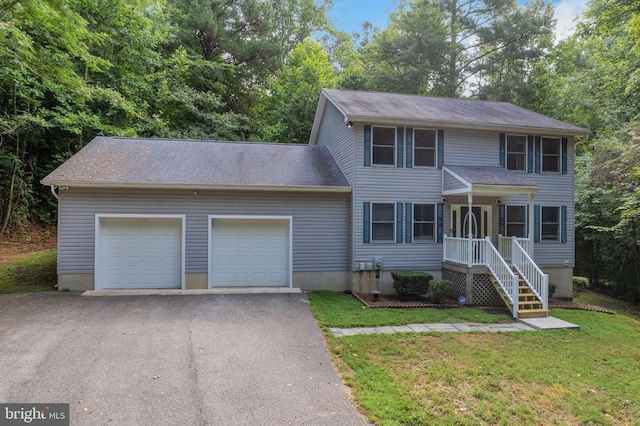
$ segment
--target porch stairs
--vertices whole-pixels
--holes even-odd
[[[519,284],[518,290],[518,318],[540,318],[548,316],[548,310],[543,309],[543,304],[537,297],[529,286],[525,281],[513,267],[511,267],[513,274],[517,276]],[[500,296],[512,313],[514,311],[512,302],[505,292],[498,280],[493,274],[489,274],[490,280]]]

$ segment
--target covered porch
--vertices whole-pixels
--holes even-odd
[[[490,304],[499,297],[510,309],[514,317],[546,316],[548,307],[548,276],[542,272],[533,260],[534,246],[533,242],[534,228],[533,218],[534,207],[533,203],[538,187],[518,173],[499,167],[469,166],[452,166],[444,165],[443,170],[442,195],[449,217],[449,233],[443,237],[443,277],[453,281],[457,296],[464,295],[470,304]],[[526,216],[520,223],[520,236],[509,236],[504,218],[505,210],[502,199],[511,196],[527,197]],[[497,224],[498,232],[494,232]]]

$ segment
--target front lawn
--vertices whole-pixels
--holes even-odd
[[[472,308],[453,308],[435,309],[413,308],[400,309],[392,308],[377,308],[373,309],[366,307],[358,300],[350,296],[340,293],[325,291],[318,291],[309,294],[311,310],[322,328],[334,327],[367,327],[429,323],[459,323],[463,322],[496,323],[500,321],[510,321],[512,316],[503,314],[489,314],[480,309]]]
[[[45,250],[24,255],[14,262],[0,266],[0,293],[18,293],[42,291],[54,291],[57,279],[56,271],[57,265],[57,252],[54,250]]]
[[[560,331],[500,333],[410,333],[391,335],[361,335],[336,338],[327,333],[327,339],[337,365],[347,384],[352,388],[355,401],[372,422],[382,425],[438,425],[442,424],[479,425],[491,424],[518,425],[638,424],[640,410],[640,319],[632,316],[556,309],[551,311],[551,315],[582,326],[580,332]],[[323,326],[335,323],[326,317],[333,308],[325,308],[312,294],[311,301],[312,310]],[[375,316],[386,317],[387,313],[366,309],[369,324],[376,323]],[[343,317],[336,323],[348,323]],[[412,318],[409,322],[423,322]],[[336,304],[343,299],[336,297]],[[362,310],[358,305],[353,310]]]

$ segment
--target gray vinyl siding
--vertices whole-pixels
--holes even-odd
[[[345,271],[349,269],[349,221],[350,197],[348,193],[289,193],[254,191],[199,191],[196,198],[191,190],[132,190],[120,189],[104,190],[72,188],[60,192],[58,238],[58,274],[94,273],[95,214],[175,214],[186,215],[186,245],[185,252],[187,273],[207,273],[208,237],[208,215],[280,215],[293,216],[293,272],[331,271]]]
[[[465,185],[461,182],[446,172],[444,175],[444,189],[448,190],[452,190],[461,189],[465,188]]]
[[[343,116],[332,103],[326,102],[322,123],[319,128],[316,144],[321,145],[326,145],[348,181],[353,187],[355,174],[355,168],[357,161],[354,157],[355,156],[354,137],[354,128],[348,128]]]
[[[575,212],[574,191],[575,149],[573,141],[570,137],[567,146],[567,174],[555,173],[527,173],[526,178],[537,184],[540,189],[535,195],[534,204],[545,206],[567,206],[567,242],[539,242],[534,245],[534,260],[541,266],[564,266],[564,260],[569,261],[569,266],[573,267],[575,259]],[[528,204],[528,196],[502,197],[504,204]]]
[[[442,243],[363,243],[364,222],[363,202],[438,203],[442,201],[442,173],[438,168],[401,168],[385,166],[364,166],[361,160],[364,155],[364,123],[356,123],[356,133],[355,183],[353,190],[353,238],[354,254],[352,266],[355,270],[359,262],[369,261],[375,256],[383,256],[386,270],[399,269],[439,270],[442,259]],[[568,170],[566,176],[559,173],[545,173],[539,174],[522,172],[526,178],[537,184],[540,188],[534,200],[535,204],[554,206],[567,206],[567,243],[545,242],[535,244],[534,255],[536,262],[541,266],[561,266],[567,259],[572,267],[574,260],[574,142],[570,137],[568,145]],[[500,166],[499,132],[444,128],[444,165],[467,165]],[[492,239],[496,243],[499,230],[499,216],[497,198],[475,196],[474,205],[491,205],[491,217]],[[445,234],[452,235],[451,204],[467,204],[467,196],[448,196],[443,210],[443,228]],[[528,204],[528,195],[500,197],[505,204]],[[403,233],[410,226],[403,218]],[[395,123],[375,123],[392,127]],[[457,188],[460,184],[456,182],[449,182]]]
[[[434,242],[394,243],[363,243],[364,221],[363,202],[394,202],[436,204],[442,202],[441,187],[442,183],[441,170],[434,167],[399,168],[394,166],[363,166],[364,154],[364,123],[358,123],[355,127],[356,131],[356,182],[353,189],[354,209],[353,219],[354,227],[354,261],[352,266],[355,271],[360,262],[371,262],[374,256],[383,256],[385,270],[426,270],[435,271],[440,269],[442,258],[442,244]],[[406,235],[407,224],[403,216],[402,236]],[[392,123],[380,125],[394,125]]]
[[[444,165],[485,166],[500,166],[499,157],[499,132],[471,130],[467,129],[444,129]]]

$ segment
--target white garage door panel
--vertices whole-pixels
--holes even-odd
[[[289,286],[290,255],[289,220],[285,219],[223,219],[213,218],[211,224],[211,237],[210,268],[212,286],[222,287],[253,286]]]
[[[101,287],[107,289],[134,288],[138,289],[165,288],[181,288],[182,264],[182,224],[180,219],[166,218],[106,218],[100,218],[100,238],[102,248],[99,261],[102,265],[101,278]]]

